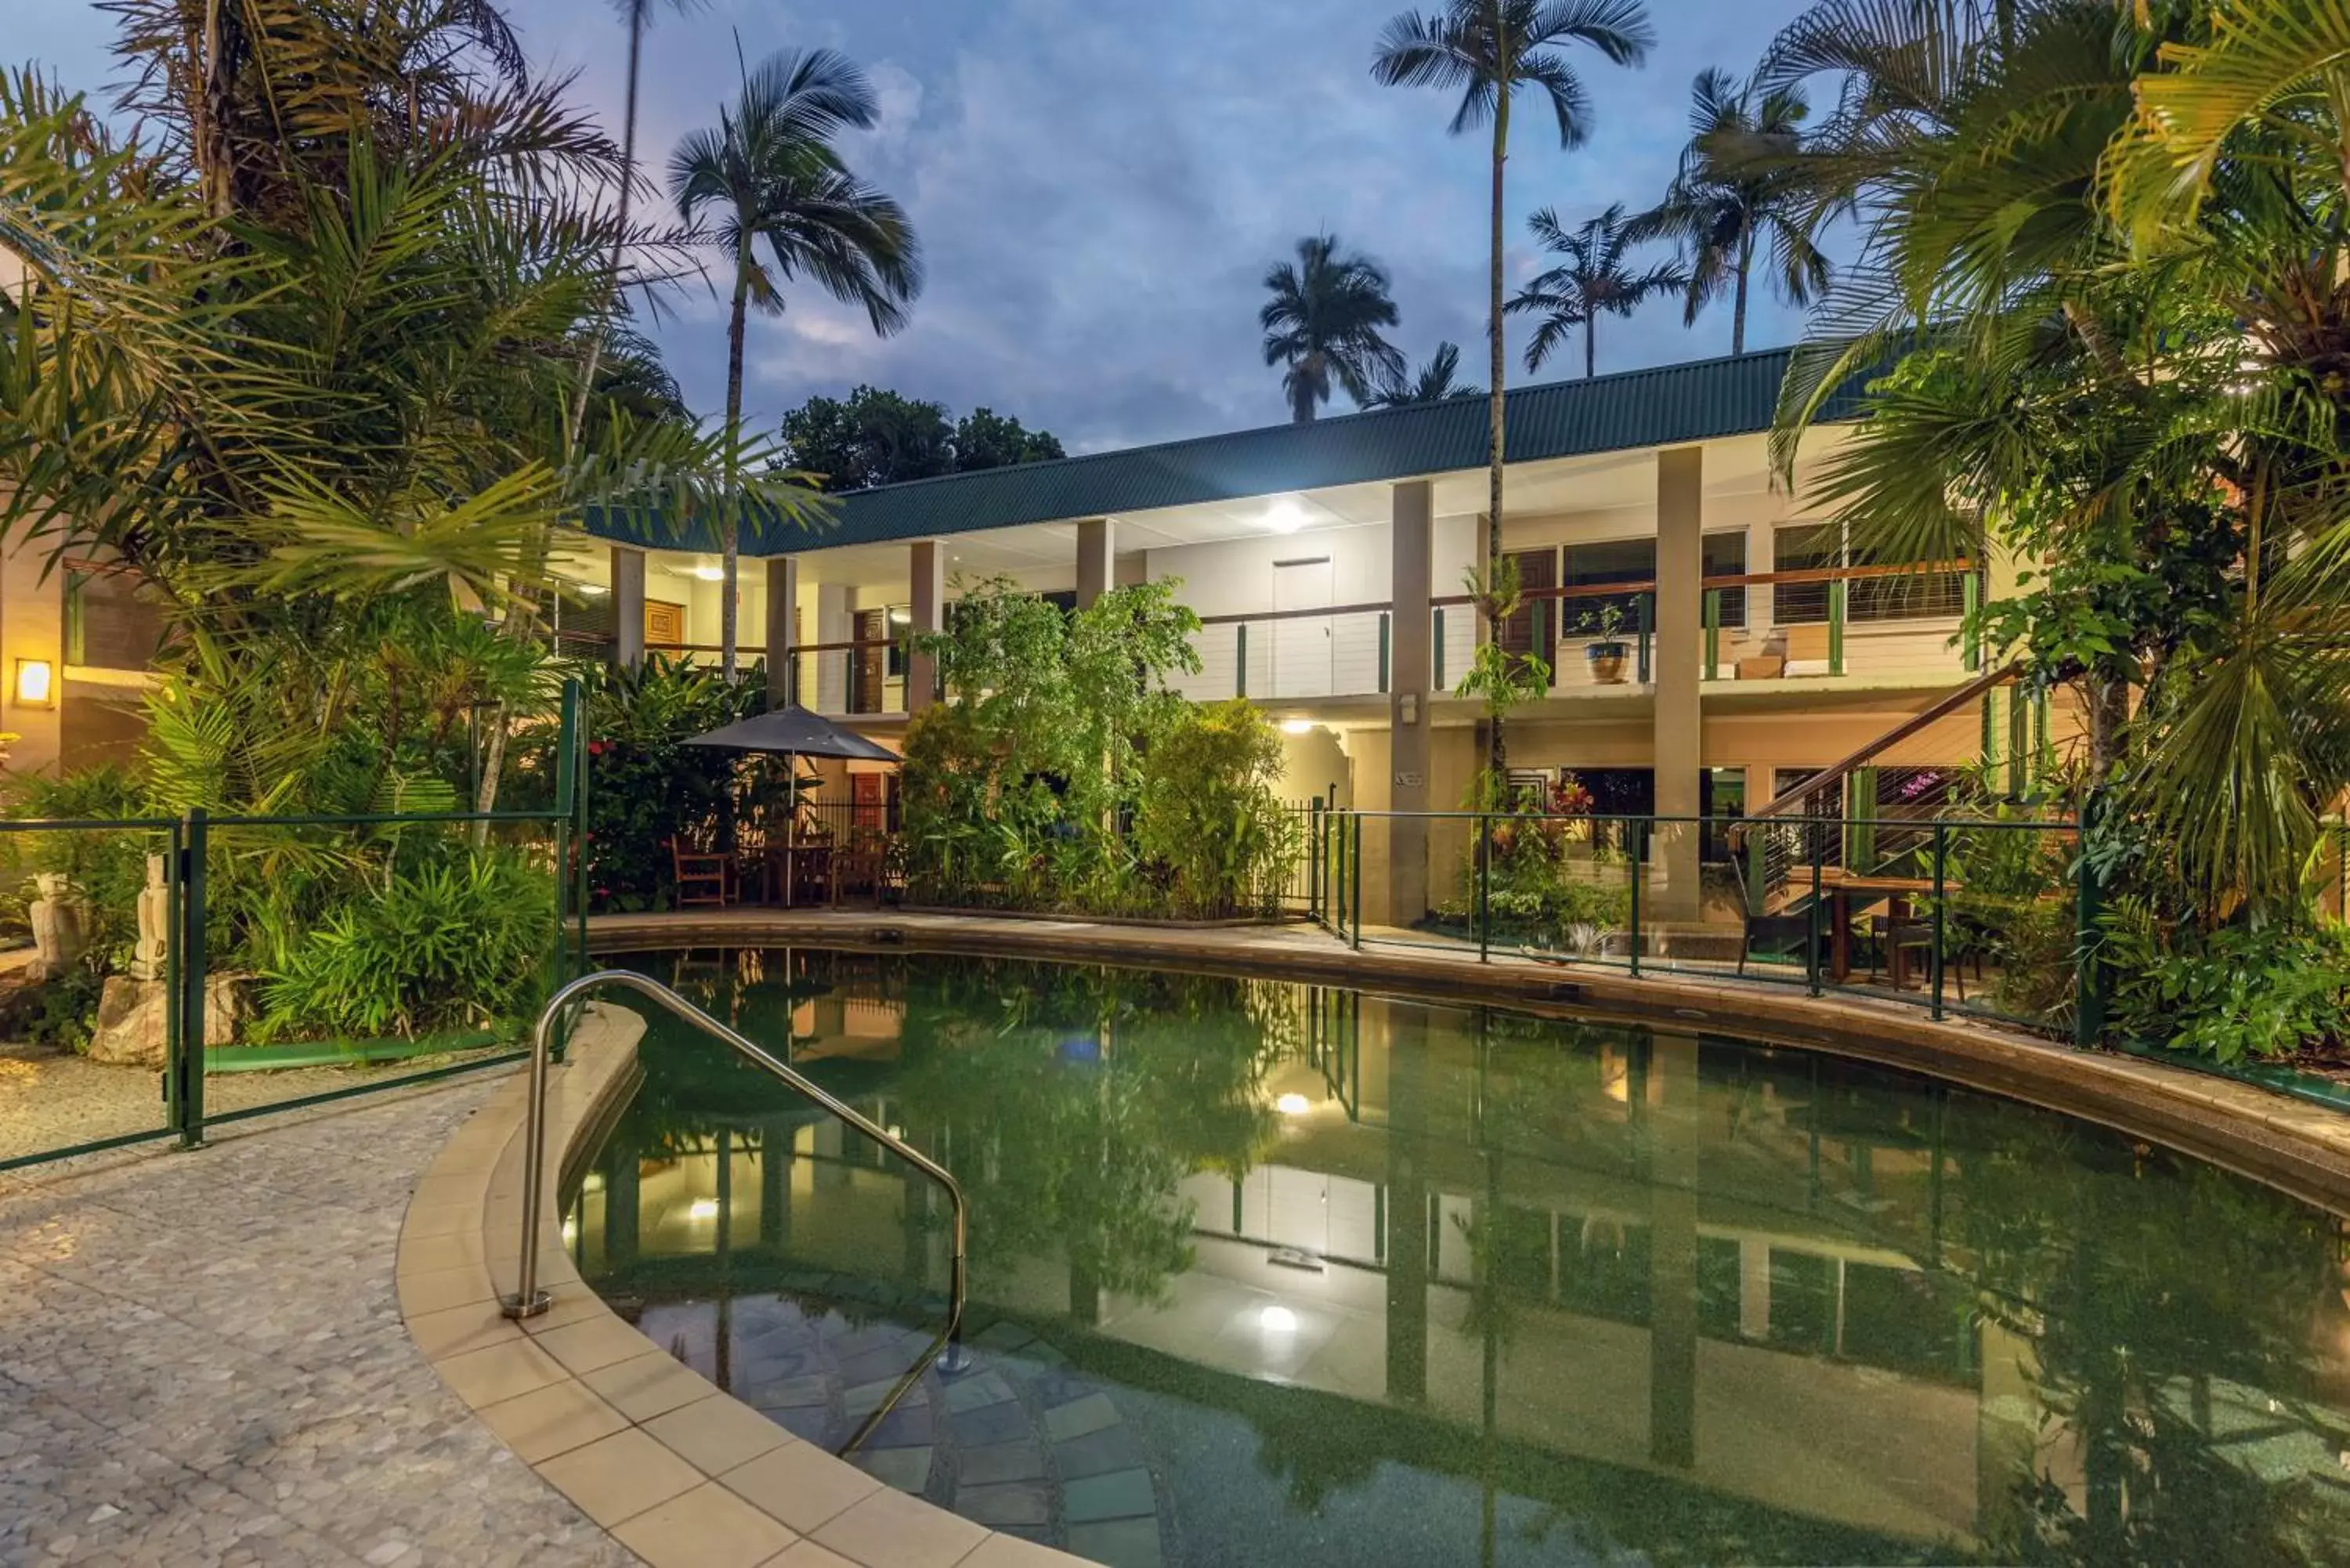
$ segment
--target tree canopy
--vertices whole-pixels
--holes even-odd
[[[894,391],[860,384],[845,400],[818,395],[783,415],[780,433],[788,466],[821,478],[823,489],[837,493],[878,485],[1062,458],[1066,454],[1058,440],[1048,431],[1028,430],[1018,419],[982,406],[957,421],[943,403],[903,396]]]

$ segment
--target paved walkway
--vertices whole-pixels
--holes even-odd
[[[487,1081],[464,1081],[265,1120],[193,1155],[138,1151],[0,1176],[0,1565],[113,1564],[210,1568],[276,1563],[377,1568],[494,1568],[503,1564],[626,1565],[639,1562],[515,1458],[426,1366],[404,1329],[392,1288],[397,1236],[411,1189],[454,1129],[491,1092]]]

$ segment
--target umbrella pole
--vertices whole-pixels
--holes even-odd
[[[785,753],[789,787],[787,797],[786,848],[784,858],[785,906],[787,909],[793,908],[796,865],[795,848],[796,843],[797,797],[796,753]]]

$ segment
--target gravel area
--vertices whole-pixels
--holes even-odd
[[[160,1074],[153,1068],[100,1064],[74,1053],[0,1042],[0,1160],[156,1128],[165,1125]],[[476,1051],[369,1067],[323,1067],[207,1075],[204,1104],[210,1115],[398,1077],[421,1070],[463,1062],[491,1053]]]
[[[395,1248],[408,1193],[446,1138],[490,1094],[495,1073],[224,1128],[214,1145],[198,1152],[120,1151],[0,1175],[0,1566],[316,1564],[330,1568],[574,1564],[621,1568],[639,1561],[531,1473],[443,1386],[409,1340],[393,1292]]]

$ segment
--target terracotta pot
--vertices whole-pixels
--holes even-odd
[[[1627,650],[1625,644],[1617,641],[1594,642],[1586,647],[1586,654],[1591,674],[1596,682],[1603,684],[1623,684]]]

